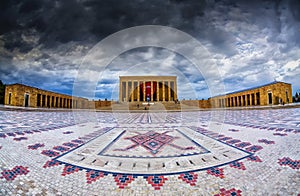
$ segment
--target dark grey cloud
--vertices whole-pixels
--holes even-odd
[[[141,25],[162,25],[174,27],[187,33],[199,40],[215,59],[223,74],[224,80],[228,85],[238,82],[256,80],[252,84],[263,83],[262,79],[254,77],[258,73],[270,72],[266,78],[278,77],[293,82],[292,76],[283,71],[279,74],[275,71],[289,62],[298,60],[297,52],[300,46],[300,0],[255,0],[251,1],[245,0],[238,1],[232,0],[155,0],[151,1],[141,0],[124,1],[120,0],[17,0],[2,0],[0,4],[0,79],[8,83],[19,82],[20,78],[25,78],[29,85],[38,85],[40,80],[45,87],[49,86],[53,89],[58,89],[60,84],[67,89],[71,89],[78,68],[82,59],[95,44],[111,34],[126,28]],[[150,60],[169,58],[176,63],[176,68],[196,86],[205,79],[197,73],[189,62],[177,54],[172,57],[170,53],[158,49],[152,50],[140,48],[121,55],[109,68],[109,73],[116,73],[121,70],[118,66],[140,63],[145,63]],[[194,87],[201,91],[204,87]],[[107,81],[111,85],[115,81]],[[146,56],[152,54],[152,58]],[[248,75],[253,75],[252,79]]]
[[[20,31],[32,28],[36,30],[40,38],[38,42],[46,47],[54,47],[60,43],[66,43],[72,41],[86,41],[94,39],[98,41],[107,36],[122,29],[137,25],[154,24],[174,26],[178,28],[182,27],[191,29],[193,27],[185,24],[190,24],[195,17],[203,15],[205,5],[205,1],[201,0],[177,1],[161,1],[157,0],[153,1],[149,1],[135,0],[130,2],[117,0],[105,0],[101,1],[87,0],[83,1],[69,0],[60,1],[40,0],[8,1],[4,0],[0,8],[1,12],[0,24],[1,28],[0,34],[11,34],[5,39],[11,41],[4,47],[11,49],[25,44],[20,39]],[[17,39],[21,42],[16,43],[15,39]]]

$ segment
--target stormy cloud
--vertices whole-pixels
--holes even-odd
[[[49,90],[72,94],[73,83],[77,77],[78,71],[85,57],[96,44],[112,34],[124,29],[141,25],[159,25],[172,27],[189,34],[199,41],[209,54],[209,59],[214,61],[218,67],[221,76],[220,80],[225,86],[228,92],[263,84],[277,80],[292,83],[294,92],[300,88],[296,78],[300,78],[300,2],[296,0],[272,1],[195,0],[179,0],[155,1],[135,0],[131,1],[113,0],[53,0],[3,0],[0,4],[0,78],[5,84],[20,82]],[[155,75],[160,74],[178,74],[178,82],[182,86],[180,98],[206,98],[210,96],[203,75],[195,70],[195,65],[183,56],[175,52],[160,48],[154,48],[148,47],[127,51],[112,61],[103,74],[103,78],[99,81],[96,94],[97,98],[114,98],[113,89],[117,89],[119,74],[126,74]],[[131,69],[129,73],[123,72],[127,65],[136,65],[137,70]],[[186,90],[184,83],[189,83],[190,90]],[[83,90],[81,96],[87,96]]]

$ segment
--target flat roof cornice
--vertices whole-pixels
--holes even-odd
[[[176,76],[120,76],[118,77],[122,80],[165,80],[169,79],[174,80],[178,77]]]

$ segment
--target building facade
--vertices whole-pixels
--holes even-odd
[[[177,100],[177,76],[119,76],[120,80],[119,101],[124,102],[156,102],[173,101]]]
[[[79,97],[75,97],[58,93],[48,91],[33,87],[17,83],[15,84],[7,85],[5,89],[5,105],[17,106],[28,107],[32,107],[39,108],[37,107],[46,108],[88,108],[89,103],[88,99],[83,98]]]
[[[211,106],[215,108],[228,107],[254,106],[277,105],[277,104],[292,103],[292,88],[291,84],[277,81],[260,86],[252,88],[234,92],[223,95],[217,96],[210,98]]]
[[[181,101],[184,105],[195,106],[201,108],[213,108],[234,107],[257,106],[276,105],[281,104],[292,103],[292,84],[276,81],[275,82],[252,88],[212,97],[207,100],[185,100]],[[90,109],[94,109],[109,108],[114,102],[105,100],[91,101],[85,98],[70,96],[41,89],[17,83],[18,84],[6,85],[4,103],[6,105],[26,107],[43,108],[67,108]],[[177,85],[176,76],[120,76],[120,84],[119,101],[124,102],[167,102],[177,100]]]

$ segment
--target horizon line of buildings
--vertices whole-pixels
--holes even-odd
[[[26,107],[41,108],[70,108],[86,109],[106,107],[118,102],[131,102],[135,103],[148,101],[155,102],[177,102],[177,89],[176,76],[174,77],[167,76],[167,79],[172,79],[172,87],[170,82],[152,82],[151,78],[147,78],[143,83],[136,82],[124,83],[124,79],[135,79],[133,78],[121,78],[120,83],[124,89],[120,87],[119,97],[123,99],[118,101],[96,100],[90,100],[86,98],[73,96],[54,92],[18,83],[6,85],[5,89],[4,104],[6,105]],[[211,97],[205,100],[182,100],[184,104],[196,106],[200,108],[212,108],[235,107],[272,105],[292,103],[292,85],[288,83],[277,81],[275,81],[270,83],[247,89],[236,91],[222,95]],[[163,80],[164,79],[161,75],[159,79]],[[155,81],[156,81],[158,77],[154,77]],[[147,91],[148,87],[149,83],[149,91]],[[149,92],[150,95],[146,94]]]

